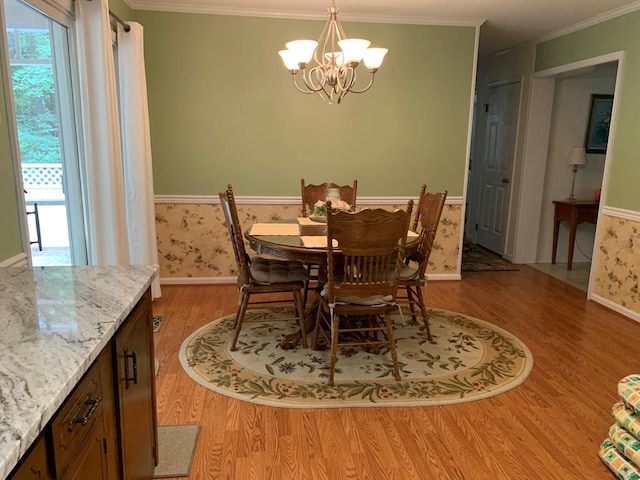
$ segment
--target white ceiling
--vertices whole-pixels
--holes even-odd
[[[387,23],[481,25],[480,42],[480,54],[485,55],[499,52],[524,43],[593,23],[628,12],[640,9],[640,0],[336,0],[340,19],[344,21],[363,21]],[[125,0],[133,9],[139,9],[290,18],[327,18],[327,9],[331,0]]]

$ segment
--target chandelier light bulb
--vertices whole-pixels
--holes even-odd
[[[295,58],[298,64],[308,64],[311,60],[314,54],[316,48],[318,44],[318,42],[311,40],[297,40],[295,41],[291,41],[285,44],[287,49],[293,52],[293,58]]]
[[[364,53],[363,60],[366,67],[370,70],[377,70],[381,65],[388,50],[389,49],[383,48],[368,48]]]
[[[345,60],[345,64],[352,63],[359,63],[362,59],[365,53],[371,42],[367,40],[359,39],[345,39],[338,42],[338,44],[342,50],[344,54]]]
[[[281,50],[278,52],[282,59],[284,64],[287,69],[293,72],[298,72],[299,68],[296,52],[291,50]]]

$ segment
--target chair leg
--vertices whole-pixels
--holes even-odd
[[[306,307],[308,296],[309,287],[310,281],[308,278],[304,285],[303,303],[303,307]],[[312,265],[308,263],[307,268],[307,272],[310,279],[311,275]]]
[[[318,303],[316,315],[316,320],[314,332],[313,345],[313,349],[316,350],[318,349],[318,340],[320,331],[322,328],[321,321],[322,323],[322,305]]]
[[[412,322],[417,322],[417,320],[415,312],[415,301],[413,293],[412,287],[407,285],[405,288],[406,288],[407,298],[412,317]]]
[[[334,315],[332,320],[331,337],[331,355],[330,366],[329,385],[334,386],[334,378],[335,368],[337,360],[338,337],[339,323],[339,319],[338,315]]]
[[[236,320],[235,330],[231,346],[231,351],[236,351],[236,346],[237,340],[239,336],[239,333],[242,327],[247,309],[250,294],[243,291],[242,290]]]
[[[400,381],[402,379],[400,377],[395,338],[393,330],[393,323],[389,315],[385,315],[384,319],[387,329],[387,339],[389,342],[390,351],[392,359],[394,372],[394,377],[396,381]]]
[[[301,331],[302,339],[304,348],[308,348],[307,334],[304,310],[304,305],[300,291],[301,290],[294,290],[293,293],[294,301],[298,314],[299,323]]]
[[[427,316],[425,303],[424,302],[424,296],[420,286],[416,286],[416,295],[418,299],[418,303],[420,308],[426,331],[428,340],[430,343],[434,343],[430,329],[430,324]]]

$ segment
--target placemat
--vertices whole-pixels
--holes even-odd
[[[294,236],[299,235],[299,224],[295,223],[256,223],[251,228],[251,235],[262,236]]]
[[[327,248],[327,236],[301,236],[301,239],[304,246],[308,248]],[[332,244],[334,248],[338,248],[338,242],[334,239]]]

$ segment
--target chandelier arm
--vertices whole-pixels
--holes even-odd
[[[326,83],[326,76],[322,73],[321,79],[318,83],[314,82],[313,77],[315,75],[317,76],[318,67],[315,67],[308,71],[308,76],[303,73],[302,77],[305,85],[308,89],[313,91],[318,92],[323,89]]]
[[[308,85],[307,86],[305,81],[305,87],[309,88],[306,90],[300,87],[297,82],[297,76],[296,74],[292,74],[293,80],[294,85],[299,92],[305,94],[314,94],[318,92],[318,90],[316,90],[310,89]],[[302,76],[304,81],[304,73]]]
[[[354,67],[349,66],[347,67],[342,67],[340,70],[340,74],[338,78],[338,91],[347,91],[351,89],[357,80],[357,76],[356,71]]]
[[[351,89],[350,92],[360,94],[358,93],[363,93],[370,89],[374,82],[375,75],[375,71],[371,71],[371,77],[369,83],[364,89],[360,90],[355,90]]]
[[[327,93],[326,88],[323,87],[319,92],[321,97],[325,100],[330,104],[334,103],[333,102],[333,89],[331,90],[331,94]]]

